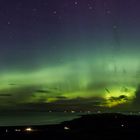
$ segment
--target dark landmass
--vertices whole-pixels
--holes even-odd
[[[123,138],[124,139],[135,139],[140,136],[140,116],[136,115],[126,115],[114,113],[113,114],[105,113],[104,114],[100,114],[84,115],[80,118],[65,122],[55,125],[33,126],[29,126],[25,127],[26,126],[4,127],[0,127],[0,137],[10,138],[19,139],[27,139],[25,138],[34,139],[59,139],[61,140],[66,139],[64,140],[82,139],[86,140],[93,139],[112,139],[112,140],[116,139],[118,140]]]

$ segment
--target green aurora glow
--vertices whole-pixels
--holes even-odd
[[[18,71],[6,73],[2,73],[0,76],[1,77],[0,82],[0,92],[2,95],[0,99],[1,101],[1,105],[10,105],[8,98],[12,98],[12,99],[15,104],[26,103],[37,103],[41,102],[46,103],[54,102],[62,99],[59,97],[63,97],[66,100],[80,98],[85,98],[85,99],[89,98],[100,97],[104,99],[106,103],[101,103],[100,106],[106,106],[110,107],[115,106],[122,103],[131,103],[135,98],[135,94],[137,87],[139,83],[139,77],[136,78],[139,66],[139,61],[137,58],[129,59],[129,55],[123,56],[118,57],[115,61],[108,61],[112,59],[109,55],[105,55],[98,58],[93,56],[89,56],[86,58],[78,58],[71,62],[66,62],[61,65],[45,66],[39,69],[30,71]],[[110,98],[117,98],[123,95],[127,96],[127,100],[110,100]],[[12,97],[6,97],[7,93]]]
[[[37,110],[42,109],[46,110],[49,108],[57,111],[65,109],[71,109],[74,107],[78,110],[84,109],[88,110],[96,108],[103,109],[117,109],[131,110],[140,109],[140,54],[139,56],[140,48],[140,20],[139,16],[140,10],[139,5],[139,1],[129,0],[125,1],[121,0],[105,0],[83,1],[77,0],[76,5],[74,0],[50,0],[44,1],[32,0],[28,1],[24,0],[21,1],[17,0],[12,1],[8,0],[6,1],[0,1],[1,9],[0,18],[1,20],[0,25],[1,29],[0,36],[0,109],[31,109]]]

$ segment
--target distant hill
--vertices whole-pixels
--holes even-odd
[[[103,114],[98,114],[84,115],[79,118],[75,119],[71,121],[67,121],[60,124],[54,125],[34,126],[29,126],[31,127],[33,131],[29,132],[25,131],[25,126],[23,127],[17,127],[22,131],[20,132],[16,132],[13,130],[18,129],[15,127],[7,127],[9,128],[4,127],[0,128],[2,134],[0,135],[5,134],[2,136],[9,137],[19,138],[23,137],[22,138],[30,137],[30,139],[40,138],[59,139],[71,140],[76,139],[85,139],[83,140],[93,139],[113,139],[132,138],[134,138],[140,135],[140,116],[136,115],[126,115],[114,113],[110,114],[109,113],[105,113]],[[4,132],[7,128],[8,132]]]

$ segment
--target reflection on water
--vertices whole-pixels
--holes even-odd
[[[13,126],[28,125],[28,126],[31,125],[40,125],[55,124],[62,123],[60,122],[71,120],[75,118],[77,118],[82,114],[78,113],[63,113],[53,112],[49,113],[43,112],[27,112],[19,113],[15,112],[11,113],[5,112],[7,113],[0,113],[0,126]]]

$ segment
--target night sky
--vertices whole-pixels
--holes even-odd
[[[140,109],[140,32],[140,1],[138,0],[0,0],[0,109],[11,109],[50,110],[52,109],[57,111],[74,109],[79,110],[94,110],[98,109],[107,110],[113,110],[134,111]]]

